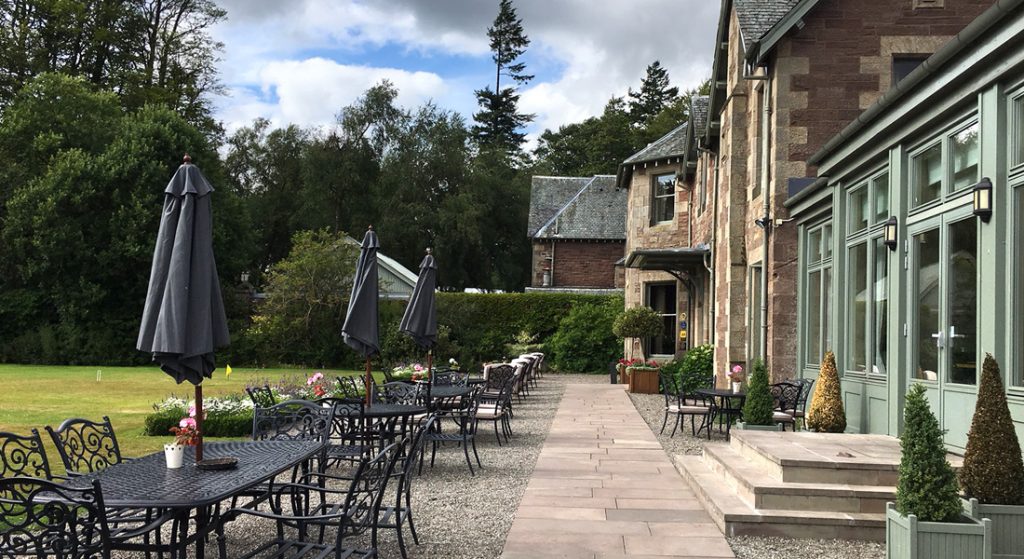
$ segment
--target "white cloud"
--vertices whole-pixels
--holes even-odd
[[[320,124],[332,121],[337,111],[383,77],[392,80],[401,92],[400,102],[408,107],[431,99],[470,118],[476,104],[472,92],[491,83],[492,75],[474,74],[489,57],[485,32],[496,14],[497,1],[465,0],[396,0],[364,2],[356,0],[220,0],[231,18],[215,32],[227,46],[221,73],[234,94],[218,103],[229,130],[260,115],[279,123]],[[528,69],[541,75],[521,91],[521,110],[536,114],[530,138],[544,130],[599,114],[609,98],[639,85],[647,64],[657,59],[667,68],[674,84],[684,89],[695,86],[710,73],[719,3],[706,0],[515,0],[515,5],[532,42],[527,55]],[[414,66],[415,61],[435,56],[455,56],[452,66],[425,72]],[[469,71],[458,63],[459,59],[474,61]],[[376,62],[381,50],[390,53],[385,62]],[[402,66],[411,51],[409,67],[383,68],[376,66]]]

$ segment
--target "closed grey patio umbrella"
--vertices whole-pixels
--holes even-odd
[[[211,377],[215,368],[214,349],[228,344],[230,340],[213,250],[211,193],[213,188],[187,155],[165,189],[164,203],[154,253],[148,289],[136,349],[152,354],[162,369],[179,383],[187,381],[195,385],[196,419],[199,436],[196,451],[196,461],[202,461],[202,380]]]
[[[437,281],[437,265],[429,247],[427,253],[420,265],[420,272],[413,292],[400,324],[400,331],[409,335],[417,345],[428,350],[428,377],[432,372],[432,348],[437,344],[437,333],[436,300],[435,293]]]
[[[362,242],[354,279],[352,291],[342,331],[344,342],[365,357],[365,385],[367,406],[371,405],[371,357],[379,353],[378,305],[379,299],[377,251],[379,247],[378,238],[371,225],[367,231]]]

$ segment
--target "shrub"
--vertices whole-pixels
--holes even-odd
[[[204,436],[212,437],[245,437],[250,436],[252,431],[253,413],[251,408],[232,411],[209,411],[203,425]],[[145,420],[144,434],[151,436],[171,436],[169,429],[173,426],[177,426],[179,421],[188,414],[186,407],[171,407],[159,409],[147,416]]]
[[[821,433],[822,432],[841,433],[845,431],[847,423],[842,398],[840,383],[836,367],[835,356],[830,350],[823,359],[819,376],[815,390],[807,416],[807,427]]]
[[[946,458],[946,452],[938,422],[929,407],[923,385],[915,383],[907,393],[905,408],[905,426],[901,441],[902,454],[897,489],[896,508],[899,513],[905,515],[915,514],[921,522],[954,522],[961,516],[962,505],[958,495],[956,477]]]
[[[1019,442],[1010,413],[998,364],[991,354],[986,354],[983,366],[976,406],[968,439],[963,465],[959,473],[960,483],[967,498],[977,498],[980,503],[1006,505],[1024,505],[1024,463]]]
[[[763,360],[758,359],[754,362],[752,373],[749,379],[746,398],[742,412],[744,421],[752,425],[772,425],[774,404],[769,385],[769,376],[767,367]]]
[[[621,341],[612,332],[612,326],[618,309],[609,305],[583,304],[574,307],[559,323],[558,329],[548,342],[553,367],[559,370],[578,372],[603,373],[607,370],[608,364],[616,359],[621,347]]]
[[[612,329],[613,333],[618,337],[632,340],[640,339],[642,344],[644,339],[662,334],[664,329],[662,316],[650,308],[645,306],[628,308],[616,317]]]
[[[713,363],[714,357],[714,346],[709,344],[692,347],[680,358],[661,366],[662,373],[671,376],[674,380],[676,385],[686,394],[693,394],[695,390],[710,387],[714,379]]]

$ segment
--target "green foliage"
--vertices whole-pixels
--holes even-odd
[[[222,412],[212,411],[208,413],[203,426],[204,435],[211,437],[246,437],[252,434],[253,410],[247,409],[229,412]],[[187,415],[187,410],[183,408],[166,408],[153,412],[145,417],[144,434],[150,436],[171,436],[169,429],[173,426],[177,426],[180,420]]]
[[[930,410],[923,385],[915,382],[907,394],[905,404],[905,425],[901,440],[902,456],[899,471],[896,506],[897,511],[904,515],[915,514],[921,522],[954,522],[961,516],[962,505],[958,493],[956,475],[946,459],[946,450],[942,440],[942,433],[937,420]]]
[[[636,125],[643,124],[658,114],[677,99],[679,92],[678,87],[671,86],[667,70],[661,66],[660,61],[655,60],[647,68],[639,90],[635,92],[631,87],[628,92],[630,117]]]
[[[976,406],[968,439],[963,465],[959,472],[959,480],[967,498],[977,498],[981,503],[1004,505],[1024,505],[1024,462],[1022,458],[1020,445],[1009,409],[998,363],[991,354],[986,354],[983,366]]]
[[[764,360],[758,359],[754,362],[752,373],[748,382],[747,393],[742,413],[744,421],[748,424],[768,426],[773,424],[773,415],[774,403],[769,385],[769,373]]]
[[[662,372],[673,377],[680,390],[687,394],[693,394],[695,390],[712,386],[714,379],[714,347],[711,343],[690,348],[682,357],[662,366]]]
[[[318,367],[343,361],[344,344],[341,343],[340,327],[346,311],[347,297],[351,290],[354,268],[360,247],[344,234],[333,234],[325,230],[299,232],[293,237],[291,250],[287,257],[272,267],[266,279],[267,300],[261,305],[250,332],[257,340],[260,363],[300,363]]]
[[[840,383],[834,354],[830,351],[825,354],[807,415],[807,428],[820,432],[841,433],[845,431],[847,424]]]
[[[664,327],[662,317],[655,310],[645,306],[637,306],[625,310],[615,318],[612,329],[613,333],[620,338],[645,338],[662,334]]]
[[[610,362],[614,362],[621,352],[622,340],[611,333],[611,328],[620,307],[615,299],[602,305],[586,304],[573,306],[569,312],[559,323],[558,330],[549,338],[547,346],[550,351],[553,367],[561,371],[595,373],[605,373]]]

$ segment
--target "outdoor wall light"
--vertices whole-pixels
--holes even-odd
[[[973,211],[974,215],[979,217],[983,222],[988,222],[993,212],[993,200],[992,196],[993,190],[993,186],[989,178],[985,177],[973,187]]]
[[[240,277],[241,281],[241,283],[248,283],[250,275],[248,272],[242,272]]]
[[[884,244],[891,250],[896,251],[898,244],[898,221],[895,216],[891,216],[884,224]]]

